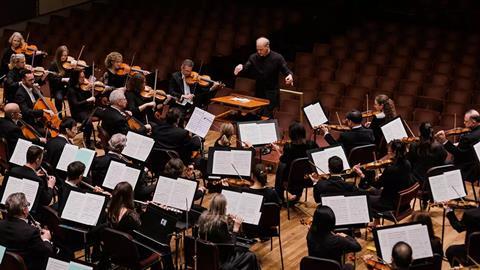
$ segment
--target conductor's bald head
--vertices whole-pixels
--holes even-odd
[[[263,57],[268,55],[270,51],[270,47],[269,46],[270,42],[267,38],[263,37],[261,37],[256,40],[256,47],[257,53],[258,55]]]
[[[16,119],[19,117],[15,117],[20,114],[20,109],[18,104],[14,103],[9,103],[5,105],[4,109],[5,113],[5,117],[12,119]]]

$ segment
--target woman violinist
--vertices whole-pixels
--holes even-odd
[[[7,102],[14,102],[14,96],[16,92],[19,87],[19,82],[21,81],[22,77],[21,71],[25,69],[25,56],[22,54],[11,54],[10,61],[7,67],[8,70],[6,74],[6,79],[4,85],[4,92],[5,98]]]
[[[151,121],[155,121],[154,111],[153,108],[160,109],[163,105],[162,103],[153,101],[153,97],[148,99],[142,96],[142,92],[146,89],[146,82],[145,76],[141,73],[136,73],[128,79],[125,95],[128,103],[127,110],[131,111],[133,116],[144,124],[148,124]]]
[[[21,47],[21,46],[26,43],[21,33],[17,32],[14,32],[10,37],[8,41],[10,45],[3,50],[1,64],[0,76],[6,75],[10,69],[9,70],[9,65],[11,61],[11,56],[16,53],[16,49]]]
[[[375,138],[375,145],[377,145],[377,149],[381,156],[385,155],[387,151],[387,145],[384,139],[383,134],[380,127],[384,124],[388,122],[397,116],[394,103],[392,99],[385,95],[382,94],[375,97],[374,106],[375,111],[380,112],[373,116],[372,122],[368,122],[364,125],[370,128],[373,130]]]
[[[51,91],[55,100],[55,105],[58,111],[62,111],[62,106],[64,97],[67,93],[69,77],[70,76],[69,71],[64,68],[63,65],[67,60],[68,55],[69,51],[67,46],[63,45],[58,47],[55,53],[54,59],[50,66],[49,70],[58,74],[58,76],[49,76],[48,78]]]
[[[71,73],[68,86],[67,95],[68,100],[72,116],[78,123],[82,123],[83,131],[83,139],[86,146],[90,148],[94,148],[91,142],[91,137],[93,126],[89,118],[90,118],[95,102],[95,98],[92,94],[92,86],[87,82],[84,71],[80,70],[73,70]]]
[[[127,79],[127,74],[122,75],[118,75],[117,72],[120,68],[123,61],[123,57],[120,53],[116,52],[110,52],[106,57],[104,62],[107,69],[108,70],[104,73],[103,80],[103,81],[106,86],[110,86],[110,88],[117,88],[124,87]]]

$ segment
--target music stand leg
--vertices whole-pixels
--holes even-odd
[[[444,208],[443,207],[443,211],[442,226],[442,247],[443,249],[444,242],[445,226],[446,213],[446,209]]]

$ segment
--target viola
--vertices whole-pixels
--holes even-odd
[[[464,128],[459,127],[455,128],[448,130],[445,131],[445,135],[447,136],[456,135],[461,135],[469,132],[472,130],[469,128]]]
[[[116,73],[117,75],[122,76],[128,75],[133,76],[136,72],[142,73],[145,75],[147,75],[151,73],[152,72],[144,70],[139,66],[131,66],[125,63],[121,63],[119,67],[119,68],[116,69]]]
[[[41,134],[32,126],[27,123],[21,119],[17,120],[23,125],[20,127],[23,135],[26,139],[31,140],[33,140],[37,141],[41,139],[39,138],[42,138]]]
[[[34,110],[49,110],[53,112],[54,114],[52,117],[49,113],[44,113],[43,117],[45,120],[45,127],[50,130],[51,137],[56,137],[58,134],[61,121],[58,115],[58,112],[55,106],[52,102],[51,100],[45,98],[38,87],[38,86],[34,85],[33,89],[40,98],[38,99],[34,105]]]
[[[62,63],[62,67],[67,70],[70,70],[74,69],[78,70],[82,70],[88,67],[88,66],[84,60],[77,60],[71,56],[68,56],[66,61]]]
[[[38,50],[38,48],[36,45],[24,43],[24,44],[15,49],[15,53],[18,54],[22,54],[32,56],[33,54],[38,55],[48,55],[46,52]]]
[[[191,76],[186,77],[185,80],[187,84],[192,85],[196,83],[197,83],[201,86],[207,87],[210,83],[218,83],[221,88],[225,87],[225,84],[224,83],[211,80],[211,77],[207,75],[200,75],[196,72],[194,72],[192,71],[190,75]]]

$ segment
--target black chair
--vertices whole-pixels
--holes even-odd
[[[308,157],[303,158],[299,158],[292,161],[289,172],[288,172],[286,192],[288,192],[292,190],[297,191],[303,191],[301,192],[294,192],[302,195],[304,189],[308,189],[309,187],[313,187],[312,181],[308,179],[305,179],[305,175],[312,173],[314,171]],[[290,203],[287,198],[287,212],[288,220],[290,220]],[[305,195],[307,197],[307,191]]]
[[[341,270],[342,266],[336,261],[329,259],[320,258],[311,256],[306,256],[304,257],[303,257],[300,263],[300,270],[320,270],[318,269],[325,270]]]
[[[398,192],[398,196],[396,202],[396,208],[395,210],[376,213],[382,218],[382,226],[385,219],[389,220],[395,223],[395,224],[407,217],[413,212],[413,208],[411,206],[411,201],[415,199],[418,190],[420,185],[417,181],[415,184],[408,188]]]
[[[195,255],[195,239],[190,236],[184,236],[184,247],[185,265],[185,269],[194,269],[195,265],[195,259],[197,260],[196,265],[198,270],[219,270],[221,261],[220,256],[219,248],[213,243],[209,242],[199,239],[198,238],[196,242],[197,246],[196,250],[197,252]]]
[[[281,263],[282,269],[284,269],[283,254],[281,239],[281,230],[280,223],[281,225],[280,216],[280,210],[281,210],[279,205],[275,203],[265,203],[262,207],[262,212],[261,217],[259,223],[259,231],[260,237],[269,237],[271,241],[271,251],[273,248],[273,237],[278,237],[279,242],[279,246],[281,258]]]
[[[455,166],[451,164],[447,164],[449,165],[445,165],[433,167],[427,170],[426,174],[427,180],[422,183],[420,189],[418,190],[413,206],[414,209],[416,203],[416,199],[418,198],[420,202],[426,199],[427,198],[431,198],[431,192],[428,179],[429,177],[440,174],[447,171],[451,171],[451,170],[455,169]]]
[[[144,259],[141,258],[137,247],[131,235],[120,231],[109,228],[106,228],[101,234],[101,241],[103,245],[103,255],[109,258],[110,261],[116,265],[126,267],[132,269],[146,269],[160,262],[160,254],[156,253],[153,253],[148,257]]]
[[[358,146],[351,149],[351,150],[348,156],[348,159],[350,166],[353,166],[360,163],[363,164],[363,163],[367,163],[375,161],[375,157],[376,145],[374,144],[368,144],[366,145]]]
[[[474,232],[469,235],[467,245],[467,261],[465,265],[477,265],[480,260],[480,232]]]
[[[180,156],[176,151],[167,149],[159,148],[153,148],[151,152],[147,161],[147,167],[151,170],[155,177],[157,177],[163,172],[164,168],[168,161],[172,158],[179,158]]]
[[[410,268],[412,270],[441,270],[442,266],[443,257],[439,254],[435,253],[434,252],[432,260],[428,262],[419,264],[415,264],[415,262],[413,262]]]
[[[3,259],[0,265],[0,270],[14,270],[12,269],[19,270],[27,270],[27,268],[22,257],[19,255],[15,253],[8,251],[6,251],[4,255]]]

